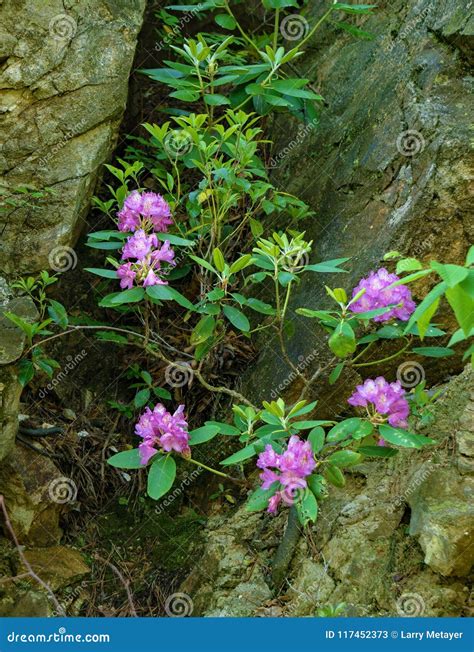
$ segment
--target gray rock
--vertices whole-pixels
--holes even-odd
[[[128,79],[146,0],[101,0],[97,2],[82,0],[65,5],[59,0],[46,0],[40,3],[7,0],[0,5],[0,33],[5,61],[0,74],[0,128],[3,133],[0,161],[1,184],[11,191],[25,183],[39,190],[51,188],[52,192],[34,204],[9,207],[0,217],[0,266],[6,273],[23,272],[58,266],[57,259],[74,244],[81,229],[101,164],[107,159],[115,143],[127,96]]]
[[[275,119],[273,129],[274,181],[278,187],[306,200],[316,215],[297,224],[315,244],[310,262],[350,256],[348,275],[305,274],[294,295],[289,314],[295,325],[295,335],[287,341],[292,361],[309,360],[306,371],[309,377],[327,355],[326,334],[309,319],[294,314],[294,307],[317,308],[329,304],[323,285],[351,290],[370,270],[380,266],[382,254],[393,249],[426,261],[433,259],[453,263],[463,262],[469,242],[474,242],[473,202],[469,187],[468,161],[472,159],[470,128],[474,117],[469,95],[472,84],[463,59],[474,30],[473,5],[462,0],[392,0],[359,25],[376,36],[373,41],[360,41],[326,24],[308,44],[310,48],[298,62],[298,70],[326,99],[317,127],[301,132],[301,124],[282,116]],[[297,383],[285,386],[290,373],[279,352],[278,340],[266,339],[258,366],[248,372],[244,384],[257,402],[283,390],[293,400]],[[342,376],[337,388],[328,388],[325,373],[315,387],[319,413],[334,411],[344,402],[346,389],[353,385],[354,377]],[[432,382],[442,378],[440,369],[462,370],[459,358],[444,362],[420,359]],[[417,301],[430,289],[429,281],[414,284]],[[323,12],[320,3],[315,3],[310,23]],[[450,311],[441,318],[445,326],[454,326]]]

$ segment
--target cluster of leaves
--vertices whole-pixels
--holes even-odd
[[[363,290],[349,300],[344,288],[326,288],[327,293],[339,307],[333,310],[316,310],[305,308],[299,308],[295,311],[302,316],[317,319],[319,323],[329,334],[328,345],[334,355],[343,360],[334,369],[330,379],[331,384],[336,382],[348,362],[358,366],[364,366],[363,362],[356,363],[369,347],[378,341],[403,339],[404,345],[399,354],[410,350],[417,355],[436,358],[447,357],[455,354],[453,346],[468,339],[474,335],[474,247],[470,248],[464,265],[444,264],[432,260],[427,268],[416,258],[404,258],[397,252],[390,252],[385,256],[386,260],[398,259],[395,272],[401,277],[390,286],[407,285],[433,274],[437,275],[440,280],[420,303],[407,323],[395,320],[374,330],[371,320],[385,313],[395,306],[380,308],[361,313],[352,313],[349,307],[363,295]],[[448,302],[460,327],[450,338],[447,346],[412,346],[416,337],[423,341],[426,338],[446,337],[446,331],[431,322],[439,307],[443,295]],[[474,361],[474,345],[471,344],[464,353],[464,359],[471,357]]]
[[[323,22],[327,21],[359,38],[370,38],[370,34],[345,21],[334,19],[345,16],[369,14],[375,9],[375,5],[332,2],[311,28],[307,22],[308,29],[296,46],[288,49],[281,45],[280,22],[285,13],[299,7],[296,0],[262,0],[262,12],[274,12],[273,33],[260,32],[257,37],[250,37],[243,28],[227,0],[208,0],[202,3],[173,5],[166,9],[187,14],[211,14],[216,24],[231,36],[209,35],[199,34],[196,39],[184,39],[180,46],[171,45],[171,49],[180,57],[174,61],[166,60],[164,68],[143,70],[149,77],[166,85],[172,90],[169,96],[185,103],[193,103],[199,101],[209,108],[209,114],[213,117],[214,107],[228,106],[232,108],[251,107],[261,116],[273,111],[286,111],[310,123],[317,118],[315,103],[321,102],[323,98],[311,88],[309,79],[291,76],[292,63],[303,54],[303,47]],[[240,3],[235,1],[236,10]]]
[[[300,218],[312,215],[305,203],[271,185],[264,162],[265,138],[262,117],[271,111],[288,112],[301,119],[314,120],[320,96],[311,88],[309,79],[295,77],[294,64],[306,43],[325,20],[358,37],[367,38],[368,34],[339,17],[371,13],[375,6],[332,2],[296,47],[287,50],[280,43],[280,20],[297,6],[295,0],[262,0],[263,12],[272,12],[274,31],[250,37],[240,24],[228,0],[206,0],[200,4],[171,6],[164,12],[169,26],[177,25],[170,11],[210,14],[223,32],[180,39],[171,47],[178,59],[165,61],[166,67],[143,72],[166,87],[178,106],[166,109],[170,118],[159,125],[145,124],[147,138],[135,138],[124,159],[106,167],[118,183],[108,186],[110,199],[95,199],[97,208],[114,219],[131,190],[143,188],[143,175],[148,174],[171,207],[174,221],[169,233],[157,233],[158,240],[169,241],[175,252],[176,267],[167,271],[167,284],[116,291],[120,251],[128,234],[112,229],[89,233],[88,246],[106,252],[107,267],[86,270],[99,277],[100,307],[118,312],[126,321],[127,329],[95,323],[98,337],[128,346],[145,324],[146,335],[132,341],[166,362],[157,339],[149,343],[149,328],[157,309],[172,304],[188,329],[187,356],[191,350],[200,369],[212,365],[213,350],[232,333],[245,337],[267,328],[277,332],[284,358],[310,389],[310,383],[291,361],[284,339],[294,332],[291,296],[303,273],[343,274],[347,258],[311,263],[312,243],[294,226]],[[316,520],[319,501],[325,496],[328,484],[344,487],[344,471],[366,458],[395,456],[398,448],[416,449],[435,443],[432,439],[365,417],[352,417],[338,422],[312,419],[318,403],[301,397],[291,406],[279,398],[257,409],[245,396],[233,403],[233,422],[208,421],[188,433],[191,448],[220,437],[235,439],[242,447],[221,462],[222,467],[242,466],[270,445],[279,453],[293,434],[309,441],[317,466],[295,506],[302,524]],[[334,357],[330,383],[336,383],[345,365],[364,367],[366,350],[378,341],[400,339],[404,344],[392,357],[404,354],[418,339],[446,336],[446,332],[431,322],[444,296],[460,325],[446,347],[414,346],[413,353],[435,357],[454,354],[452,347],[472,336],[474,324],[474,247],[463,266],[431,262],[427,268],[418,260],[390,252],[403,285],[434,274],[440,279],[406,324],[394,320],[378,328],[372,321],[394,306],[354,314],[350,307],[361,295],[348,299],[349,288],[325,288],[335,305],[333,309],[296,308],[296,313],[314,319],[328,336],[328,346]],[[30,381],[37,369],[52,375],[55,362],[45,357],[39,345],[53,326],[65,333],[80,326],[59,302],[47,298],[46,288],[57,280],[44,272],[39,278],[19,281],[18,289],[31,295],[39,307],[40,319],[32,324],[13,314],[8,317],[26,333],[31,355],[21,360],[23,383]],[[167,390],[156,385],[150,372],[136,365],[128,371],[133,395],[129,404],[111,404],[130,418],[146,406],[173,399]],[[174,455],[158,452],[148,463],[148,495],[157,500],[170,490],[177,474]],[[142,469],[137,448],[116,453],[108,462],[119,469]],[[421,384],[413,393],[414,412],[428,418],[432,399]],[[248,509],[264,509],[278,487],[253,492]],[[288,228],[275,231],[269,226],[267,217],[283,216]],[[464,355],[474,355],[472,345]],[[387,446],[376,445],[381,437]]]

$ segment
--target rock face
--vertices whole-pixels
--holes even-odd
[[[442,575],[468,576],[474,563],[474,551],[472,544],[474,533],[474,393],[471,392],[470,399],[463,412],[455,436],[456,456],[453,461],[457,468],[440,469],[436,473],[436,483],[424,481],[409,498],[409,503],[412,509],[412,516],[410,524],[410,534],[418,536],[420,544],[425,554],[425,563]]]
[[[299,71],[326,100],[318,125],[311,129],[285,117],[276,119],[273,128],[273,179],[278,187],[305,199],[316,215],[297,226],[313,241],[313,261],[351,256],[347,275],[306,275],[295,293],[295,304],[312,308],[320,307],[326,300],[324,284],[353,288],[361,277],[380,265],[380,258],[386,251],[397,250],[425,261],[463,262],[469,242],[473,242],[472,195],[469,191],[470,127],[473,117],[467,59],[471,54],[474,30],[474,5],[464,0],[390,0],[379,2],[375,15],[357,23],[376,37],[371,41],[360,41],[329,26],[317,32],[298,64]],[[266,341],[260,364],[247,381],[257,399],[268,399],[270,391],[285,383],[289,371],[278,353],[278,343]],[[319,353],[326,345],[311,320],[292,315],[297,332],[288,342],[292,360],[313,358],[307,369],[309,374],[321,359]],[[315,3],[310,25],[321,12],[320,3]],[[419,295],[426,293],[427,284],[417,284]]]
[[[62,531],[59,526],[59,517],[64,508],[74,497],[75,486],[71,480],[62,476],[53,461],[19,444],[0,465],[0,493],[4,495],[7,508],[11,522],[20,543],[41,546],[58,544],[62,535]]]
[[[438,444],[423,451],[402,451],[395,457],[383,462],[366,462],[353,470],[344,489],[331,489],[328,498],[321,503],[318,521],[300,541],[281,598],[278,602],[269,599],[269,568],[284,527],[285,514],[272,518],[265,514],[247,514],[243,508],[210,530],[201,561],[181,587],[194,601],[197,616],[309,616],[345,604],[345,614],[353,616],[459,616],[469,610],[469,592],[466,579],[474,561],[472,546],[473,527],[472,474],[464,468],[468,438],[472,449],[474,370],[467,369],[448,384],[434,409],[434,422],[418,431],[434,438]]]
[[[47,0],[38,3],[27,0],[5,0],[0,7],[1,66],[0,71],[0,128],[3,133],[0,155],[1,184],[11,191],[25,183],[39,190],[52,189],[33,208],[27,204],[9,207],[0,217],[0,268],[7,273],[30,272],[45,268],[63,267],[61,255],[65,248],[73,245],[81,228],[97,178],[99,167],[108,157],[116,140],[127,97],[128,79],[146,0],[82,0],[65,4],[59,0]]]
[[[13,447],[18,427],[18,408],[22,389],[17,377],[17,371],[13,364],[22,354],[25,343],[25,334],[20,328],[16,326],[5,316],[5,312],[12,312],[27,321],[34,321],[38,315],[33,302],[29,297],[21,297],[13,298],[7,285],[0,276],[0,463],[9,453]]]

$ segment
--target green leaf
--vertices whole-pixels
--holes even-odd
[[[457,320],[463,331],[467,335],[474,326],[474,299],[471,295],[467,286],[467,279],[463,283],[452,288],[448,288],[446,291],[446,297],[455,315]]]
[[[9,312],[5,312],[4,315],[6,317],[26,334],[30,340],[33,336],[34,332],[33,325],[13,313]]]
[[[210,425],[206,425],[189,432],[189,445],[195,445],[200,444],[208,441],[214,438],[219,432],[219,426]]]
[[[251,254],[247,254],[242,256],[232,263],[230,267],[230,275],[234,274],[240,271],[250,265],[253,261]]]
[[[362,446],[357,450],[365,456],[370,457],[376,457],[387,458],[395,455],[399,452],[395,449],[383,446]]]
[[[223,271],[225,267],[225,260],[223,255],[219,248],[216,247],[213,251],[212,254],[215,266],[219,272],[223,272]]]
[[[114,293],[108,295],[102,299],[99,303],[99,307],[113,307],[129,303],[135,303],[143,299],[145,295],[145,290],[141,287],[137,287],[135,288],[129,289],[122,292]]]
[[[353,439],[358,440],[370,435],[373,431],[373,426],[369,421],[356,417],[354,418],[350,418],[343,421],[336,425],[328,432],[326,440],[328,442],[338,442],[350,437]]]
[[[311,491],[307,490],[304,494],[302,500],[295,502],[296,508],[301,525],[304,527],[310,522],[315,522],[317,518],[318,512],[318,504],[315,496]]]
[[[215,319],[212,315],[208,315],[201,318],[192,332],[190,340],[193,345],[200,344],[208,340],[213,334],[215,327],[216,323]]]
[[[418,331],[420,339],[423,340],[426,334],[430,324],[430,322],[437,310],[440,302],[440,298],[437,298],[427,309],[420,317],[417,323]]]
[[[212,106],[216,106],[227,105],[231,103],[229,99],[223,95],[219,94],[204,94],[204,100],[206,104]]]
[[[363,459],[363,456],[359,453],[353,451],[347,450],[343,450],[332,453],[328,458],[328,462],[336,466],[344,468],[356,465],[360,463]]]
[[[118,453],[109,458],[107,461],[108,464],[114,467],[124,469],[135,469],[144,468],[144,465],[140,463],[140,456],[139,449],[138,448],[129,450]]]
[[[267,507],[269,499],[275,494],[279,484],[278,482],[274,482],[269,488],[265,490],[261,488],[259,488],[251,494],[247,502],[245,507],[246,511],[253,512],[261,511]]]
[[[321,474],[313,474],[307,478],[307,483],[309,488],[316,497],[317,498],[321,498],[325,496],[326,490],[326,481]]]
[[[347,273],[347,271],[339,268],[339,265],[351,259],[349,258],[340,258],[338,259],[334,259],[315,264],[312,264],[305,266],[305,270],[316,272],[325,273]]]
[[[442,296],[447,288],[446,282],[441,282],[433,288],[417,307],[414,313],[412,314],[405,330],[406,334],[412,326],[419,321],[422,316],[437,299]]]
[[[308,435],[308,441],[310,442],[312,450],[314,454],[318,453],[322,449],[324,442],[325,436],[325,432],[323,428],[319,426],[312,429]]]
[[[150,297],[156,300],[163,300],[161,301],[171,300],[188,309],[194,311],[194,306],[188,299],[175,289],[167,285],[154,285],[146,288],[146,294]]]
[[[217,270],[207,261],[197,256],[193,255],[190,254],[189,257],[196,262],[202,267],[203,267],[214,274],[218,274]]]
[[[345,362],[341,362],[332,370],[330,375],[329,378],[329,384],[332,385],[336,383],[342,372],[344,367]]]
[[[84,271],[89,272],[98,276],[117,280],[117,275],[116,270],[112,270],[99,268],[84,268]]]
[[[167,390],[161,387],[152,387],[154,395],[158,397],[158,398],[162,398],[166,400],[170,400],[173,398],[172,397],[171,393]]]
[[[134,405],[136,409],[143,407],[149,401],[150,397],[150,391],[148,388],[144,388],[138,392],[137,393],[134,398]]]
[[[356,350],[357,346],[355,334],[351,326],[346,322],[340,322],[328,341],[329,348],[338,358],[344,358],[351,354]]]
[[[205,421],[205,425],[215,426],[219,429],[219,434],[226,436],[233,436],[240,435],[241,431],[237,428],[229,424],[215,421]]]
[[[396,339],[402,337],[403,331],[397,326],[391,325],[387,325],[377,330],[377,337],[384,339]]]
[[[178,99],[185,102],[196,102],[199,98],[199,93],[189,90],[178,90],[170,93],[170,97]]]
[[[324,476],[329,483],[336,487],[341,488],[345,486],[345,478],[343,474],[340,469],[336,466],[332,465],[327,465],[324,470]]]
[[[452,288],[462,282],[467,277],[469,270],[459,265],[447,264],[441,264],[435,261],[431,261],[431,268],[435,270],[446,283],[449,288]]]
[[[50,299],[49,301],[50,305],[48,307],[48,313],[55,323],[59,325],[63,329],[67,328],[68,324],[68,317],[67,312],[65,308],[62,304],[57,301]]]
[[[416,347],[412,349],[413,353],[414,353],[428,357],[440,358],[441,357],[447,357],[455,354],[455,351],[449,348],[445,347]]]
[[[397,263],[396,270],[396,274],[398,275],[402,273],[422,270],[423,268],[422,264],[415,258],[404,258]]]
[[[333,4],[333,9],[342,11],[346,13],[355,14],[370,14],[378,5],[372,5],[364,4],[356,5],[338,2]]]
[[[411,433],[407,431],[384,424],[379,426],[379,432],[381,437],[386,441],[392,444],[407,448],[420,448],[424,445],[434,444],[435,440],[429,438],[424,436]]]
[[[33,363],[29,360],[24,359],[20,361],[19,366],[18,381],[23,388],[31,381],[34,376],[35,371]]]
[[[214,19],[217,24],[225,29],[232,30],[236,28],[237,24],[235,20],[232,16],[225,14],[219,14],[214,17]]]
[[[275,315],[276,311],[274,307],[255,298],[250,297],[245,301],[245,305],[257,312],[261,314],[270,315]]]
[[[153,499],[157,500],[167,493],[172,486],[176,475],[176,463],[172,456],[161,456],[153,462],[149,470],[147,488],[148,495]]]
[[[329,425],[333,422],[325,420],[309,420],[307,421],[298,421],[291,423],[291,427],[297,430],[302,430],[311,429],[316,427]]]
[[[220,462],[221,465],[226,466],[239,463],[252,457],[256,454],[255,446],[253,444],[249,445]]]
[[[234,307],[229,305],[224,305],[222,309],[224,314],[231,323],[238,329],[247,333],[250,329],[250,325],[249,321],[245,315],[241,311]]]
[[[298,8],[297,0],[262,0],[262,3],[265,9],[279,9],[289,7],[293,7]]]
[[[159,240],[164,242],[169,241],[171,245],[182,246],[192,246],[195,244],[194,241],[187,239],[168,233],[160,233],[155,234]]]

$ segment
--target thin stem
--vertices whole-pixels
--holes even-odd
[[[302,41],[298,44],[298,48],[302,48],[305,43],[311,38],[316,31],[322,24],[330,15],[334,9],[333,5],[328,10],[314,26]]]
[[[224,478],[240,485],[242,484],[246,484],[244,481],[234,478],[222,472],[212,468],[199,461],[195,460],[191,458],[185,458],[187,461],[192,463],[199,467],[200,467],[214,474]]]
[[[353,363],[365,354],[374,343],[375,342],[370,342],[362,351],[358,353],[358,355],[354,358],[353,358],[351,362]]]
[[[404,347],[403,347],[396,353],[378,360],[370,362],[354,364],[351,366],[356,367],[370,366],[380,364],[395,358],[402,354],[411,344],[411,340],[407,340],[407,342]]]
[[[258,48],[253,41],[245,32],[242,28],[235,16],[230,8],[229,4],[226,0],[224,5],[227,12],[234,20],[236,24],[238,30],[246,42],[250,44],[255,51],[260,55]]]

